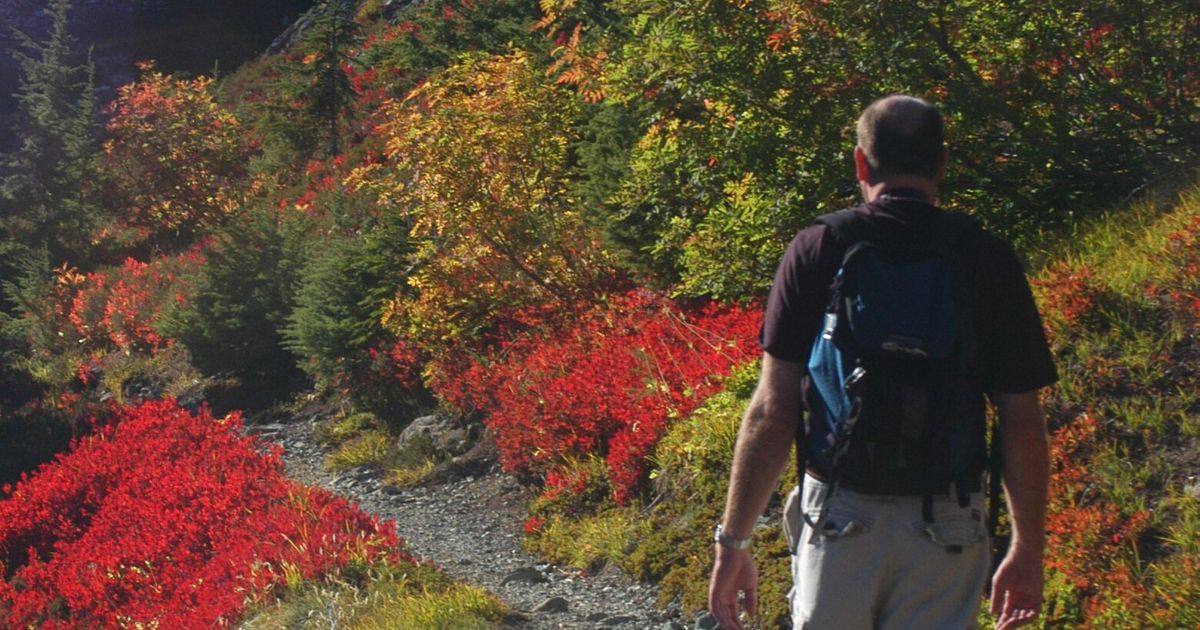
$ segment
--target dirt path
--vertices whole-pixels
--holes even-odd
[[[363,509],[396,522],[397,530],[407,542],[411,553],[436,564],[454,578],[482,586],[506,602],[521,617],[511,626],[529,630],[614,628],[681,630],[691,625],[680,619],[677,607],[660,610],[656,608],[657,588],[630,580],[614,568],[589,577],[553,566],[527,554],[521,547],[524,491],[511,477],[498,471],[495,463],[485,462],[471,474],[425,487],[401,490],[383,489],[378,474],[368,471],[333,474],[322,469],[324,454],[313,438],[317,416],[302,416],[287,422],[257,426],[250,429],[283,445],[288,475],[304,483],[325,487],[359,504]]]

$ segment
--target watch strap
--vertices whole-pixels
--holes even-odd
[[[741,539],[731,537],[723,532],[722,525],[718,523],[715,528],[714,533],[714,542],[726,548],[737,550],[744,550],[749,548],[752,538],[747,538]]]

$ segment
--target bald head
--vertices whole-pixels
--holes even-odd
[[[945,154],[943,122],[940,112],[928,102],[911,96],[893,95],[875,101],[863,111],[857,123],[857,144],[865,153],[872,178],[881,179],[896,176],[917,176],[933,179],[938,177]]]

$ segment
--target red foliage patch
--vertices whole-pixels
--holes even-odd
[[[105,272],[92,272],[72,282],[60,273],[59,286],[75,287],[66,316],[74,328],[79,342],[95,352],[102,352],[113,348],[127,352],[132,350],[151,352],[168,343],[155,328],[156,321],[169,304],[186,305],[188,287],[183,281],[181,272],[198,267],[204,262],[197,249],[178,256],[160,258],[147,264],[128,257],[121,266]]]
[[[1166,255],[1175,273],[1173,280],[1175,286],[1169,293],[1170,301],[1177,306],[1196,323],[1200,323],[1200,246],[1200,216],[1196,216],[1181,229],[1170,234]]]
[[[1096,303],[1098,290],[1092,269],[1086,266],[1072,267],[1067,264],[1060,263],[1051,267],[1044,277],[1032,280],[1032,284],[1038,291],[1041,302],[1041,311],[1061,321],[1062,326],[1069,327],[1074,325],[1091,312]]]
[[[194,415],[166,400],[122,410],[117,423],[102,428],[13,488],[6,486],[0,505],[0,560],[5,581],[0,581],[0,626],[71,628],[154,626],[189,628],[224,626],[236,621],[248,602],[265,599],[291,575],[310,580],[356,561],[406,560],[394,529],[325,491],[302,487],[285,479],[277,452],[260,453],[261,445],[240,433],[241,421],[236,414],[217,421],[206,410]]]
[[[721,378],[734,367],[757,357],[756,339],[761,320],[757,310],[711,304],[700,307],[678,305],[661,295],[640,291],[614,298],[601,307],[573,310],[567,325],[503,342],[481,357],[443,371],[431,386],[443,399],[460,408],[480,410],[488,414],[487,425],[494,430],[505,469],[545,475],[567,460],[598,453],[606,458],[616,501],[625,503],[638,492],[647,472],[646,460],[671,420],[685,417],[719,387]]]
[[[1046,556],[1049,567],[1063,575],[1082,597],[1085,617],[1094,620],[1111,602],[1135,602],[1145,597],[1145,585],[1132,574],[1127,558],[1136,556],[1138,540],[1148,526],[1151,515],[1145,511],[1126,514],[1116,505],[1099,497],[1094,486],[1097,482],[1093,454],[1099,442],[1097,418],[1086,413],[1055,433],[1051,446],[1053,472],[1049,490],[1050,508],[1047,517],[1047,548],[1054,551]]]

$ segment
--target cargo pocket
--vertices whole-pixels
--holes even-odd
[[[869,532],[873,521],[862,516],[848,511],[840,510],[835,507],[826,514],[823,523],[816,520],[820,518],[820,511],[810,511],[807,516],[819,528],[816,537],[832,540],[852,537]]]
[[[793,488],[785,501],[783,516],[783,528],[789,551],[794,555],[806,532],[810,532],[808,542],[814,542],[819,538],[840,538],[853,536],[867,531],[871,528],[867,519],[853,515],[842,509],[834,508],[825,514],[823,523],[821,507],[802,508],[799,488]],[[817,525],[816,534],[811,534],[815,530],[808,523]]]
[[[823,539],[831,540],[859,535],[870,530],[873,520],[865,516],[867,509],[857,509],[857,502],[844,493],[835,492],[832,487],[810,477],[806,477],[802,497],[797,489],[793,489],[785,503],[785,536],[794,555],[800,543],[814,544]]]
[[[980,507],[974,504],[966,507],[960,507],[955,501],[939,501],[936,505],[933,522],[920,522],[914,525],[922,537],[934,544],[953,552],[960,551],[966,547],[984,542],[987,537]]]
[[[801,517],[800,494],[800,488],[797,486],[792,489],[785,500],[783,512],[783,528],[789,552],[795,556],[804,523]]]

